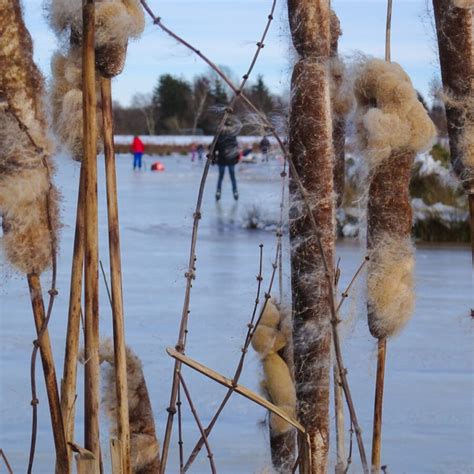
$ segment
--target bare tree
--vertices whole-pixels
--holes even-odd
[[[149,135],[155,135],[155,119],[153,111],[152,93],[136,93],[132,98],[131,104],[133,108],[137,108],[143,115],[145,119],[146,125]]]

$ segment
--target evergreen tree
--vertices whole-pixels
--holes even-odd
[[[259,75],[255,84],[251,86],[250,90],[248,93],[249,97],[260,111],[267,114],[273,110],[274,106],[272,95],[270,93],[268,88],[264,82],[262,75]]]
[[[192,123],[192,114],[191,110],[192,96],[191,86],[184,80],[178,79],[169,74],[166,74],[159,77],[158,83],[153,92],[153,105],[155,113],[155,121],[157,130],[164,133],[177,132],[184,128],[189,128]]]

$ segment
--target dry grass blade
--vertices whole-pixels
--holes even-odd
[[[289,416],[286,412],[251,390],[241,385],[235,383],[230,379],[222,375],[198,362],[184,355],[172,348],[167,348],[167,353],[172,357],[178,360],[184,364],[227,388],[232,388],[237,393],[278,415],[302,433],[306,434],[303,426],[296,420]]]

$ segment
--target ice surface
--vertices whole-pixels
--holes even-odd
[[[415,316],[401,335],[388,344],[382,462],[388,465],[390,474],[473,473],[473,323],[469,316],[471,288],[469,251],[467,247],[441,246],[422,246],[417,249],[417,287],[418,299]],[[194,205],[203,166],[184,157],[159,158],[167,169],[162,173],[149,172],[149,165],[158,158],[145,157],[146,171],[133,172],[131,155],[119,155],[117,159],[127,341],[142,359],[161,441],[166,418],[173,362],[165,353],[165,348],[176,343],[183,298]],[[256,206],[266,215],[275,216],[278,211],[280,187],[278,163],[237,166],[240,202],[233,202],[229,178],[225,176],[222,201],[218,204],[213,200],[218,170],[212,167],[205,193],[197,252],[197,278],[193,286],[187,354],[230,377],[235,369],[255,296],[259,244],[263,242],[265,255],[264,285],[268,283],[275,240],[272,232],[243,229],[242,221],[247,209]],[[31,421],[29,365],[34,329],[26,281],[1,265],[0,366],[0,446],[7,454],[15,472],[26,471]],[[227,474],[260,473],[270,465],[264,410],[237,395],[232,398],[210,438],[218,471]],[[354,295],[344,306],[344,351],[354,398],[368,451],[370,447],[376,343],[368,334],[363,297],[363,283],[360,279]],[[79,167],[65,156],[58,160],[57,181],[63,193],[63,225],[58,280],[59,294],[50,328],[59,377],[62,371],[73,232]],[[39,426],[35,473],[53,473],[53,446],[40,362],[38,358]],[[203,423],[209,420],[226,390],[184,368],[184,373]],[[347,282],[363,257],[363,250],[352,240],[338,245],[343,273],[341,287]],[[101,259],[108,270],[103,161],[99,158]],[[257,356],[250,352],[241,383],[258,391],[260,369]],[[185,453],[189,452],[199,434],[187,406],[184,412]],[[83,441],[83,368],[79,372],[76,439],[80,445]],[[101,334],[111,336],[111,317],[104,287],[101,281]],[[177,437],[174,430],[168,473],[178,473]],[[190,472],[209,473],[208,459],[201,453]],[[102,425],[103,452],[108,473],[107,425],[104,419]],[[357,449],[354,443],[352,472],[360,473]],[[285,257],[285,292],[288,296],[289,267]],[[43,275],[43,286],[47,288],[49,275]]]

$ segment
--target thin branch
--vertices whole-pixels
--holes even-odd
[[[353,442],[353,437],[354,431],[353,426],[351,421],[350,433],[349,448],[349,452],[348,457],[346,462],[346,466],[345,473],[343,474],[347,474],[349,470],[350,466],[350,465],[352,462]]]
[[[338,314],[344,302],[347,298],[349,296],[349,292],[353,285],[365,266],[371,258],[367,255],[354,274],[350,282],[343,292],[341,294],[341,299],[336,309],[336,311]]]
[[[100,267],[103,278],[107,293],[108,297],[111,306],[112,308],[112,299],[108,283],[104,268],[102,262],[102,260],[99,260]]]
[[[8,469],[9,474],[13,474],[13,471],[10,465],[6,456],[6,455],[2,449],[0,449],[0,457],[3,459],[7,469]]]
[[[177,401],[178,425],[178,444],[179,448],[180,470],[180,474],[184,473],[184,460],[183,441],[182,418],[182,413],[181,390],[181,383],[178,388]]]
[[[188,389],[186,385],[182,376],[181,372],[180,370],[179,375],[180,384],[183,388],[184,392],[193,415],[203,438],[206,449],[208,453],[208,456],[212,473],[215,474],[217,473],[213,457],[212,451],[209,444],[207,437],[192,400]]]
[[[390,62],[391,60],[391,49],[390,44],[391,28],[392,6],[392,0],[387,0],[387,9],[386,30],[385,52],[385,61]]]

